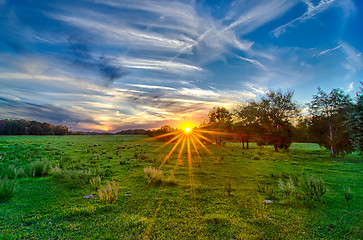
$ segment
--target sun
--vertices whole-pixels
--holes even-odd
[[[188,133],[192,130],[188,127],[187,127],[183,130],[187,133]]]

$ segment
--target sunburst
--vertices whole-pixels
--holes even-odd
[[[172,132],[161,135],[151,138],[152,139],[158,139],[168,137],[170,137],[170,139],[155,150],[160,150],[169,145],[173,145],[171,149],[161,163],[159,169],[166,163],[167,163],[173,153],[177,153],[177,159],[176,164],[177,166],[181,165],[183,161],[182,156],[185,150],[187,154],[189,174],[192,178],[193,172],[193,163],[196,157],[201,160],[200,150],[205,151],[209,154],[213,154],[207,147],[205,143],[207,142],[216,145],[218,144],[204,135],[206,134],[215,135],[228,135],[229,133],[207,130],[201,128],[197,128],[196,124],[192,122],[183,122],[178,126],[177,130]]]

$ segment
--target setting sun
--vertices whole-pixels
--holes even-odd
[[[188,133],[192,130],[188,127],[183,130],[187,133]]]

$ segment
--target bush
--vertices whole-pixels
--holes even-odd
[[[144,172],[147,178],[149,183],[158,183],[158,184],[162,183],[162,180],[163,174],[162,170],[160,170],[153,168],[150,166],[144,168]]]
[[[10,180],[6,177],[4,178],[0,178],[0,202],[4,202],[10,199],[14,196],[15,192],[15,185],[16,185],[15,181],[11,180]]]
[[[9,165],[9,166],[1,168],[0,171],[0,177],[7,177],[9,179],[15,179],[16,177],[16,169],[14,165]]]
[[[111,205],[117,200],[119,188],[119,185],[112,179],[111,183],[108,181],[106,181],[106,185],[98,190],[98,196],[99,196],[101,201],[106,205],[109,203]]]

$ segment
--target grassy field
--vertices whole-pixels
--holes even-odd
[[[363,193],[363,165],[362,156],[354,154],[341,158],[328,158],[329,153],[314,144],[293,144],[288,152],[275,153],[272,148],[252,146],[250,150],[245,150],[237,143],[227,143],[225,147],[208,145],[211,154],[199,148],[200,158],[192,151],[192,167],[189,163],[186,150],[181,157],[181,164],[177,165],[178,151],[161,168],[163,175],[149,179],[143,171],[147,167],[158,168],[173,146],[154,151],[163,144],[155,141],[146,141],[144,136],[14,136],[0,138],[0,176],[14,179],[16,183],[15,194],[11,199],[0,203],[0,239],[215,239],[362,239]],[[97,192],[88,181],[100,175],[103,185],[112,179],[119,184],[118,198],[114,204],[105,205],[98,196],[88,199],[83,197]],[[316,187],[324,196],[315,196],[308,190]]]

